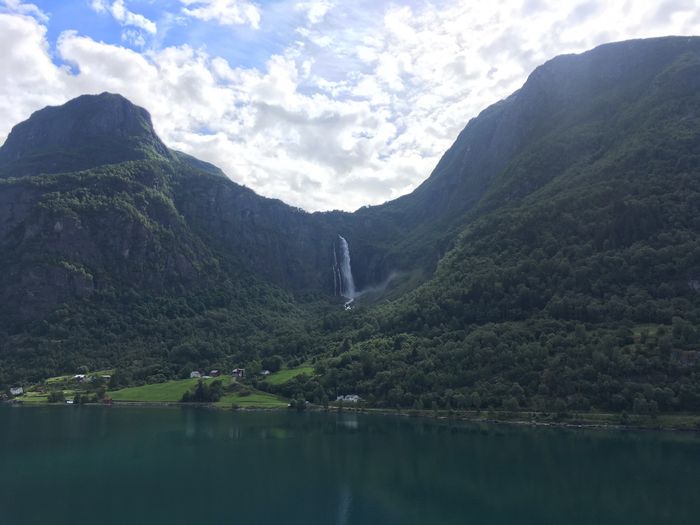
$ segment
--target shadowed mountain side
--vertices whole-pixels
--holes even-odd
[[[103,93],[99,95],[84,95],[57,107],[48,107],[36,112],[27,120],[15,126],[0,150],[0,177],[16,177],[46,173],[83,170],[101,165],[141,159],[172,159],[172,154],[153,131],[150,114],[144,109],[136,106],[120,95]]]
[[[482,112],[465,127],[428,179],[411,194],[380,206],[362,208],[354,214],[335,212],[309,214],[275,200],[264,198],[221,177],[199,176],[204,172],[222,175],[216,167],[180,153],[169,152],[154,133],[148,113],[117,95],[82,96],[60,107],[43,109],[14,128],[0,152],[0,174],[19,176],[41,172],[71,171],[132,159],[172,162],[174,171],[183,172],[183,165],[194,169],[169,178],[176,210],[204,237],[217,242],[216,249],[233,254],[252,271],[285,288],[331,293],[333,289],[332,263],[333,243],[339,234],[348,240],[353,256],[353,271],[359,290],[384,282],[392,273],[410,277],[408,288],[430,276],[440,258],[452,247],[457,234],[487,192],[498,192],[497,206],[525,196],[575,164],[603,155],[613,144],[602,140],[613,124],[618,137],[624,135],[625,115],[633,110],[640,96],[659,85],[655,78],[674,61],[697,59],[700,43],[698,38],[664,38],[605,45],[583,54],[557,57],[536,69],[518,92]],[[526,172],[504,186],[499,174],[510,174],[543,147],[552,149],[547,137],[570,137],[557,143],[556,162],[549,158],[544,171],[527,163]],[[684,81],[674,83],[676,89],[693,89],[697,82],[690,65]]]
[[[245,364],[276,354],[298,364],[316,358],[319,377],[294,382],[285,395],[358,392],[372,402],[393,406],[448,406],[475,394],[486,406],[630,410],[635,406],[699,410],[700,318],[699,192],[700,148],[700,38],[675,37],[605,45],[583,54],[557,57],[535,70],[521,89],[470,121],[428,179],[409,196],[354,212],[308,213],[235,184],[212,165],[161,147],[145,112],[116,95],[84,96],[58,108],[43,110],[15,128],[0,152],[0,296],[1,377],[49,377],[49,371],[73,370],[83,360],[100,367],[117,365],[135,370],[146,382],[180,375],[199,363],[220,367],[230,363]],[[338,295],[340,235],[348,242],[354,287],[361,296],[349,313]],[[71,122],[93,129],[100,139],[91,143]],[[103,130],[108,123],[118,128],[113,137]]]

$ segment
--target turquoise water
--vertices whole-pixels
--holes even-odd
[[[700,437],[689,434],[615,432],[468,425],[393,417],[306,413],[239,413],[199,409],[88,407],[0,407],[0,524],[195,524],[634,524],[700,524]]]

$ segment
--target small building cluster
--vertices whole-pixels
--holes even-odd
[[[221,376],[222,371],[214,369],[216,370],[211,370],[208,374],[204,374],[199,371],[191,371],[190,375],[190,379],[209,378]],[[234,378],[245,378],[245,369],[241,368],[234,368],[230,375]]]
[[[23,387],[19,386],[21,387],[14,387],[10,388],[10,394],[13,396],[19,396],[24,394],[24,392]]]
[[[355,394],[350,394],[348,395],[341,395],[337,396],[336,401],[336,402],[357,403],[361,401],[361,397]]]
[[[92,382],[98,379],[98,378],[103,381],[107,382],[111,379],[111,375],[100,375],[100,376],[84,374],[75,374],[72,379],[77,382],[82,383],[88,382]]]

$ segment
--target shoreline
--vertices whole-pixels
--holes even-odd
[[[502,424],[536,427],[578,429],[589,429],[676,432],[687,432],[700,433],[700,414],[660,414],[656,417],[635,415],[627,415],[628,423],[622,422],[623,414],[590,412],[584,413],[572,413],[562,418],[547,412],[532,412],[468,411],[396,410],[380,408],[354,407],[332,407],[326,408],[313,405],[304,410],[310,412],[362,414],[411,418],[440,421],[455,421],[471,423]],[[189,403],[162,401],[114,401],[110,403],[88,403],[81,405],[71,405],[63,403],[29,403],[20,400],[0,403],[10,406],[35,407],[57,406],[70,407],[82,406],[86,407],[147,408],[191,408],[237,412],[264,412],[297,411],[291,407],[240,407],[236,408],[206,403]]]

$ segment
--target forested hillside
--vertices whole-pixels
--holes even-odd
[[[388,203],[353,212],[306,213],[232,183],[214,167],[165,148],[150,128],[150,117],[118,96],[105,94],[43,113],[16,127],[0,153],[0,294],[3,300],[0,339],[0,384],[41,378],[78,368],[118,367],[123,384],[163,381],[196,368],[246,366],[255,370],[266,357],[277,356],[289,364],[313,362],[316,372],[278,387],[260,382],[257,387],[312,400],[355,392],[373,406],[428,408],[492,407],[499,409],[658,411],[700,411],[700,95],[700,38],[663,38],[606,45],[584,54],[557,57],[534,71],[522,89],[472,119],[428,179],[414,193]],[[26,129],[52,130],[45,120],[64,110],[101,131],[105,121],[138,140],[120,142],[127,151],[121,161],[101,154],[110,136],[94,144],[59,127],[74,124],[63,118],[48,137]],[[333,268],[339,234],[348,240],[352,253],[352,271],[360,291],[393,281],[344,310],[335,292]],[[102,117],[100,99],[110,110]]]
[[[651,78],[583,99],[572,97],[554,112],[562,123],[536,139],[508,164],[476,207],[453,248],[441,261],[433,279],[402,299],[372,311],[346,336],[356,342],[353,349],[329,361],[325,376],[331,389],[337,385],[398,406],[474,406],[627,410],[700,410],[700,225],[700,55],[696,47],[660,67]],[[550,71],[563,61],[570,68],[587,59],[565,57],[545,68]]]

